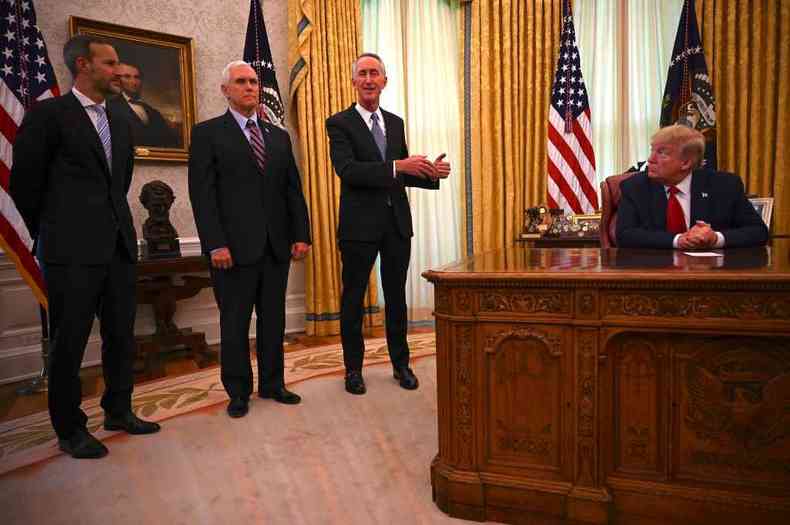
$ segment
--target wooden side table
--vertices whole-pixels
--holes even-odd
[[[190,328],[180,328],[172,321],[177,307],[177,301],[193,297],[203,289],[212,287],[210,277],[190,274],[208,272],[208,260],[202,256],[156,259],[139,258],[137,265],[137,280],[136,291],[138,304],[152,304],[156,328],[153,334],[136,337],[138,359],[143,360],[145,369],[151,378],[163,377],[165,373],[161,357],[162,353],[183,347],[189,350],[200,368],[204,367],[215,358],[214,353],[210,351],[203,332],[195,332]]]

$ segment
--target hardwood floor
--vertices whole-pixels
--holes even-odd
[[[17,393],[18,389],[28,383],[26,381],[0,385],[0,422],[6,421],[21,417],[47,409],[47,398],[45,393],[29,395],[21,395]],[[332,344],[340,343],[340,336],[308,336],[303,333],[285,335],[286,342],[285,351],[289,352]],[[192,373],[200,369],[194,360],[183,351],[175,351],[164,356],[166,377],[172,377]],[[94,366],[81,369],[83,398],[100,395],[104,387],[101,366]],[[365,337],[385,337],[385,332],[383,326],[365,330]],[[150,380],[146,371],[142,370],[135,375],[135,385]],[[421,333],[434,331],[432,327],[410,328],[409,333]],[[216,359],[205,368],[219,366]],[[218,344],[211,347],[215,355],[218,349]]]

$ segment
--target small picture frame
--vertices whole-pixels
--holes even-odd
[[[600,212],[595,214],[585,214],[573,215],[572,220],[576,234],[580,237],[595,238],[599,237],[600,233],[601,216]]]
[[[774,198],[750,198],[749,200],[768,228],[770,228]]]

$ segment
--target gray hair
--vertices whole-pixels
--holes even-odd
[[[224,68],[221,74],[221,85],[227,85],[230,80],[230,70],[235,67],[239,66],[246,65],[251,67],[250,64],[242,60],[236,60],[227,64]]]
[[[359,55],[352,65],[352,78],[356,76],[357,73],[358,63],[361,59],[367,57],[371,57],[377,60],[381,67],[381,71],[384,76],[386,76],[386,69],[384,64],[380,56],[374,53],[370,52],[366,52]]]

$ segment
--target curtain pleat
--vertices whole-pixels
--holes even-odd
[[[312,249],[306,261],[306,319],[305,328],[308,335],[333,335],[339,333],[339,320],[341,285],[341,266],[336,237],[338,218],[340,183],[331,166],[328,141],[325,130],[325,120],[332,114],[348,107],[355,98],[351,82],[351,65],[358,54],[360,45],[359,0],[289,0],[290,55],[289,60],[291,101],[298,134],[298,155],[304,190],[310,213],[313,241]],[[381,323],[377,307],[368,306],[365,321],[367,325]],[[367,305],[376,305],[376,285],[373,279],[366,300]]]

